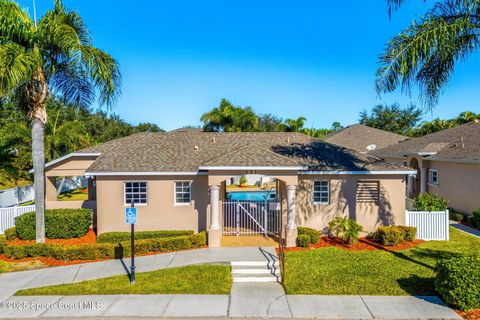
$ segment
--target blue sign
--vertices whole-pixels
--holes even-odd
[[[126,219],[126,223],[129,224],[135,224],[136,222],[136,217],[137,211],[136,213],[136,208],[134,208],[128,207],[130,208],[125,208]]]

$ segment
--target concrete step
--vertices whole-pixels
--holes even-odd
[[[259,275],[266,274],[273,274],[273,273],[277,274],[281,273],[279,269],[271,269],[273,270],[266,268],[232,268],[232,274],[236,275],[237,274],[254,274],[256,275],[261,274]]]
[[[272,266],[278,267],[279,265],[278,260],[274,261],[276,262],[266,260],[264,261],[232,261],[231,264],[232,267],[239,267],[237,266],[246,267],[246,266],[251,267],[255,266],[262,267],[260,266],[269,267],[267,266],[274,267]]]
[[[256,277],[248,276],[240,277],[236,276],[232,277],[233,281],[233,282],[240,283],[238,282],[246,283],[250,283],[269,282],[275,282],[280,281],[280,277],[278,277],[271,275],[273,276],[254,276]]]

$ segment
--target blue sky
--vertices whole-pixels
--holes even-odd
[[[154,1],[84,0],[63,0],[66,6],[76,10],[82,15],[93,35],[94,44],[110,53],[120,62],[123,79],[122,96],[113,111],[131,123],[152,122],[167,130],[187,125],[201,125],[199,119],[202,113],[218,105],[221,98],[225,97],[237,105],[252,106],[257,113],[272,113],[285,118],[307,117],[307,127],[330,127],[335,120],[347,125],[357,121],[359,112],[380,103],[391,103],[397,101],[403,105],[416,101],[417,96],[407,97],[398,92],[378,98],[373,88],[378,56],[389,39],[432,6],[433,1],[412,0],[389,19],[387,13],[386,0],[348,1],[306,0],[290,1],[274,0],[210,0],[206,1],[158,0]],[[467,109],[479,112],[477,93],[480,83],[480,57],[476,55],[460,64],[438,106],[424,118],[452,117]],[[51,7],[54,0],[36,0],[38,16]],[[33,12],[31,0],[22,0],[19,4]]]

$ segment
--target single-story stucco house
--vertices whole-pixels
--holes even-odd
[[[408,139],[408,137],[376,128],[374,128],[359,124],[353,124],[342,129],[331,133],[325,136],[324,141],[357,151],[361,153],[366,153],[392,145],[394,145],[400,142]]]
[[[118,139],[90,148],[69,154],[46,164],[46,208],[73,207],[92,207],[96,213],[94,224],[98,234],[111,231],[128,231],[129,227],[125,222],[124,208],[134,202],[138,212],[136,230],[187,229],[197,231],[208,231],[209,246],[219,246],[221,238],[227,227],[235,227],[226,215],[226,182],[233,177],[251,174],[268,176],[275,179],[275,200],[244,202],[234,202],[234,214],[245,222],[243,226],[236,225],[236,234],[240,236],[249,225],[278,234],[283,225],[287,246],[295,245],[297,226],[306,226],[322,230],[335,217],[341,215],[351,217],[364,226],[366,231],[372,231],[383,224],[404,224],[406,175],[415,173],[410,168],[389,163],[373,156],[362,154],[298,133],[217,133],[184,131],[180,132],[141,133]],[[57,201],[55,186],[56,179],[63,176],[88,176],[89,200],[80,203],[72,201]],[[281,222],[272,226],[271,221],[278,217]]]
[[[417,172],[415,176],[410,176],[408,183],[408,196],[412,198],[419,194],[426,193],[439,195],[449,200],[449,207],[461,212],[469,214],[475,209],[480,207],[480,124],[478,120],[460,126],[444,130],[417,138],[413,138],[375,151],[375,155],[383,158],[389,162],[411,167]]]

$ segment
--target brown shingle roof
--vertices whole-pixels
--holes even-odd
[[[386,147],[408,139],[408,137],[382,130],[358,124],[354,124],[343,129],[330,134],[325,137],[325,141],[336,144],[340,146],[354,150],[358,152],[367,152],[367,146],[372,145],[376,145],[376,149],[378,149]]]
[[[321,171],[332,170],[346,171],[369,170],[405,170],[405,168],[389,164],[372,156],[360,154],[348,149],[297,133],[220,133],[198,132],[162,132],[158,133],[141,133],[115,140],[90,148],[78,151],[84,153],[102,153],[87,171],[93,172],[196,172],[200,167],[217,166],[258,166],[305,167],[309,170]]]
[[[417,138],[414,138],[376,151],[375,154],[386,157],[401,157],[408,155],[422,153],[436,153],[427,159],[437,159],[461,161],[480,161],[480,123],[472,122],[460,126],[444,130]]]

